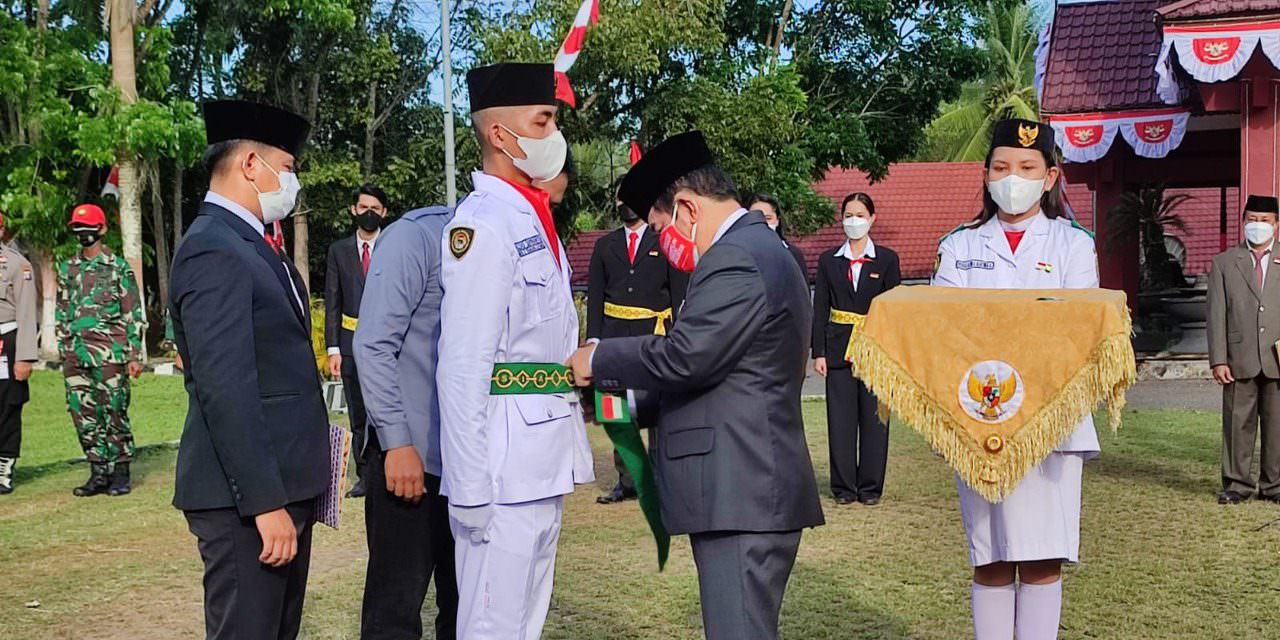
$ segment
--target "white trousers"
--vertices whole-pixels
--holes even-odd
[[[510,505],[495,504],[487,543],[473,543],[468,533],[451,516],[450,525],[455,541],[456,572],[459,591],[457,634],[458,640],[535,640],[539,638],[548,613],[553,585],[555,559],[563,510],[563,496]]]

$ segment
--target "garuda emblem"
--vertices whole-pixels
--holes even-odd
[[[1018,133],[1019,143],[1024,147],[1031,147],[1037,142],[1039,131],[1039,127],[1035,125],[1023,125],[1019,124]]]
[[[1008,364],[1001,361],[985,361],[972,366],[964,377],[959,390],[959,400],[967,415],[982,422],[993,424],[1003,422],[1013,417],[1020,408],[1025,395],[1020,375]]]

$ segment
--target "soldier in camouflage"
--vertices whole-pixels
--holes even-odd
[[[74,490],[74,495],[84,497],[105,493],[115,496],[130,493],[129,464],[135,452],[128,416],[130,397],[130,377],[137,378],[141,373],[142,342],[145,326],[144,310],[140,306],[136,281],[127,262],[104,247],[101,240],[107,228],[105,214],[95,205],[82,205],[74,208],[69,226],[78,239],[83,250],[58,265],[57,335],[66,385],[68,408],[86,458],[92,466],[88,482]]]

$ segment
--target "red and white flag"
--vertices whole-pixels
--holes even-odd
[[[630,153],[629,157],[630,165],[633,166],[639,162],[642,157],[642,152],[637,140],[632,139],[630,143]]]
[[[554,65],[556,80],[556,97],[570,106],[576,108],[576,99],[568,78],[567,73],[576,60],[585,40],[587,30],[590,25],[598,22],[599,16],[599,0],[584,0],[577,13],[572,27],[562,44],[555,58]]]
[[[597,390],[595,396],[596,421],[601,424],[610,424],[631,422],[630,408],[626,399],[620,395],[611,393],[605,393]]]
[[[120,194],[119,189],[119,171],[118,167],[112,167],[107,180],[102,189],[101,196],[104,197],[110,195],[118,199]]]

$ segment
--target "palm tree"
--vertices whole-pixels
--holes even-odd
[[[926,132],[927,140],[923,159],[949,161],[979,161],[985,158],[993,126],[999,120],[1012,117],[1038,120],[1039,108],[1034,87],[1035,52],[1038,39],[1035,28],[1036,9],[1028,3],[1012,5],[990,1],[983,27],[985,31],[982,43],[988,56],[988,72],[979,80],[966,84],[957,100],[944,105],[941,113],[929,126]]]
[[[1169,231],[1186,231],[1186,224],[1174,210],[1192,198],[1186,193],[1167,194],[1163,184],[1123,193],[1119,204],[1107,213],[1107,226],[1109,233],[1107,244],[1109,248],[1136,242],[1140,245],[1141,287],[1149,291],[1183,287],[1187,284],[1181,268],[1168,250],[1166,235]]]

